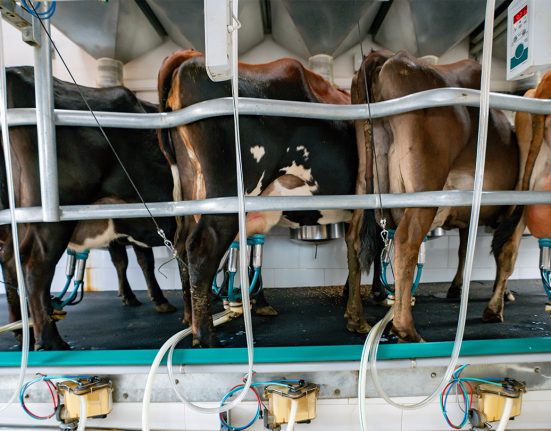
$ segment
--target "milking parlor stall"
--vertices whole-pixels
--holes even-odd
[[[243,430],[550,430],[551,426],[551,122],[551,2],[544,0],[108,0],[0,0],[0,115],[2,134],[0,189],[0,429]]]

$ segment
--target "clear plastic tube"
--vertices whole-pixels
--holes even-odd
[[[8,332],[17,330],[22,329],[24,325],[22,320],[14,322],[13,322],[0,327],[0,333]],[[31,327],[33,326],[32,319],[28,319],[28,326]]]
[[[297,410],[298,410],[298,400],[294,399],[291,399],[291,406],[290,413],[287,426],[285,431],[293,431],[295,426]]]
[[[77,431],[84,431],[86,427],[87,417],[87,405],[86,396],[82,394],[79,398],[80,409],[79,414],[79,418]]]
[[[510,418],[511,410],[512,412],[513,403],[513,399],[511,398],[506,398],[501,418],[497,428],[496,431],[505,431]]]
[[[142,412],[142,431],[149,431],[149,406],[153,382],[157,370],[164,355],[170,350],[169,356],[167,360],[169,376],[172,386],[179,398],[193,410],[203,413],[219,413],[227,411],[238,405],[245,398],[252,384],[254,359],[254,345],[250,307],[247,255],[246,220],[241,152],[239,129],[238,84],[238,44],[237,31],[240,25],[237,21],[238,11],[238,0],[232,0],[232,77],[231,85],[234,115],[237,184],[240,255],[240,281],[242,289],[243,314],[247,346],[248,361],[247,378],[243,390],[232,402],[220,407],[208,408],[196,406],[184,398],[176,388],[172,370],[172,355],[176,344],[191,333],[190,327],[179,332],[170,338],[160,349],[151,367],[144,392]],[[229,313],[224,313],[214,321],[215,326],[230,319]]]
[[[6,176],[11,223],[12,238],[20,303],[20,310],[22,318],[22,347],[20,371],[18,382],[13,394],[5,405],[0,408],[0,413],[4,412],[17,398],[24,381],[27,368],[28,360],[30,336],[26,289],[19,250],[19,239],[17,225],[15,217],[15,197],[11,159],[11,150],[8,127],[7,114],[7,84],[6,80],[3,44],[3,34],[2,19],[0,19],[0,92],[1,97],[0,104],[0,115],[4,156],[6,169]]]
[[[362,431],[366,429],[365,404],[365,382],[367,365],[370,361],[373,381],[378,393],[390,404],[398,408],[410,410],[424,407],[438,394],[442,391],[449,380],[457,364],[463,339],[468,303],[468,299],[472,270],[480,210],[484,174],[489,110],[490,68],[491,69],[493,25],[494,20],[495,0],[487,0],[483,52],[478,140],[473,199],[468,238],[468,242],[463,277],[464,281],[457,330],[450,361],[445,373],[436,389],[428,396],[420,402],[412,404],[401,404],[392,400],[381,385],[377,372],[376,357],[381,336],[386,326],[393,316],[392,308],[383,319],[373,328],[365,342],[360,367],[360,378],[358,394],[362,396],[358,401],[360,406],[360,425]]]

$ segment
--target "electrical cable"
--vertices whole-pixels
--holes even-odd
[[[261,398],[256,390],[257,387],[262,386],[279,386],[287,388],[291,388],[293,386],[288,383],[296,383],[301,384],[302,380],[298,379],[284,379],[286,380],[265,381],[252,383],[250,390],[254,392],[257,402],[258,408],[255,416],[247,425],[236,427],[230,425],[225,421],[222,413],[220,413],[220,421],[222,426],[233,431],[242,431],[249,427],[261,416],[263,404]],[[230,389],[230,391],[222,398],[221,405],[222,406],[228,398],[237,392],[243,390],[245,384],[239,384]]]
[[[42,9],[43,2],[40,1],[36,2],[36,7],[31,0],[20,0],[22,8],[32,15],[37,18],[44,19],[46,20],[52,18],[56,10],[57,5],[56,0],[50,1],[48,7],[45,11],[40,11],[41,7]]]
[[[20,370],[19,375],[15,389],[12,395],[4,406],[0,407],[0,414],[6,410],[17,398],[19,392],[23,385],[28,363],[30,336],[27,296],[25,281],[21,261],[19,246],[19,235],[15,212],[16,207],[11,155],[11,149],[7,117],[7,82],[5,70],[4,49],[3,24],[0,18],[0,93],[1,97],[0,104],[0,120],[4,155],[6,170],[6,177],[12,237],[12,244],[14,253],[13,257],[15,264],[20,306],[22,328],[22,345]]]
[[[376,324],[367,337],[362,354],[358,395],[360,410],[360,425],[362,431],[366,429],[365,395],[366,373],[367,366],[370,361],[373,381],[378,393],[390,404],[398,408],[408,410],[420,408],[428,404],[446,385],[452,375],[457,363],[462,343],[465,326],[469,292],[480,209],[484,172],[489,109],[489,92],[493,27],[495,4],[495,0],[487,0],[485,25],[480,100],[479,126],[474,188],[466,257],[463,276],[464,281],[457,329],[451,358],[443,378],[435,390],[422,401],[412,404],[401,404],[393,401],[383,388],[378,377],[376,362],[379,343],[383,332],[387,325],[393,317],[394,307],[392,307],[382,320]]]
[[[252,385],[250,389],[254,394],[257,401],[257,409],[254,416],[246,425],[240,426],[233,426],[227,423],[224,418],[222,413],[219,414],[220,423],[222,427],[227,429],[231,431],[242,431],[250,427],[257,421],[261,414],[262,410],[262,402],[260,396],[256,390]],[[244,387],[244,385],[238,385],[233,388],[225,395],[221,401],[220,406],[223,406],[227,399],[237,392],[241,391]]]
[[[65,376],[61,375],[57,376],[50,376],[38,373],[36,373],[40,376],[25,383],[22,386],[19,392],[19,401],[22,408],[29,416],[35,419],[40,420],[48,419],[54,416],[60,403],[59,396],[56,386],[53,384],[52,380],[60,379],[73,381],[78,384],[77,378],[88,378],[91,376]],[[39,382],[44,382],[47,386],[51,395],[54,408],[53,412],[49,415],[43,416],[38,415],[30,411],[25,402],[25,396],[27,391],[30,387]]]
[[[48,419],[52,417],[56,414],[57,408],[59,404],[59,395],[55,386],[46,376],[42,376],[28,382],[24,384],[20,391],[19,398],[22,409],[31,417],[38,420],[44,420]],[[53,406],[53,412],[48,415],[42,416],[32,412],[30,410],[25,403],[25,394],[28,389],[34,384],[41,381],[44,382],[48,388],[49,391],[52,398]]]

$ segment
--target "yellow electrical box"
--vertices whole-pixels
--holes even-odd
[[[112,409],[112,382],[106,378],[95,377],[81,378],[64,381],[57,384],[58,393],[63,397],[63,403],[59,411],[58,419],[66,423],[72,422],[78,420],[80,416],[80,397],[86,397],[86,416],[92,418],[105,417]]]
[[[295,419],[295,423],[308,422],[316,417],[316,403],[319,392],[319,387],[320,386],[302,381],[297,383],[290,383],[286,386],[274,385],[268,385],[265,389],[265,395],[268,399],[268,407],[265,413],[265,427],[272,429],[278,429],[281,424],[288,423],[291,410],[291,404],[292,400],[297,400],[297,410]]]
[[[524,384],[513,379],[506,379],[497,383],[503,384],[501,386],[486,384],[482,384],[478,386],[476,391],[478,396],[477,410],[483,414],[485,422],[499,421],[502,415],[506,399],[509,398],[513,399],[513,403],[510,415],[511,418],[521,414],[522,396],[526,389]]]

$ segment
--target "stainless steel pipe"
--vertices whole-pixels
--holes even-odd
[[[148,114],[137,114],[106,112],[95,112],[102,127],[135,128],[139,129],[175,127],[212,117],[232,115],[232,98],[221,98],[198,103],[178,111],[168,113]],[[367,105],[336,105],[248,98],[239,98],[239,107],[241,115],[254,115],[336,120],[368,119]],[[461,105],[478,107],[480,91],[461,88],[444,88],[420,92],[396,99],[371,104],[372,118],[377,118],[426,108]],[[544,114],[551,114],[551,100],[534,99],[495,93],[490,93],[490,107],[495,108]],[[91,114],[85,111],[55,110],[55,123],[59,126],[79,126],[98,127]],[[8,110],[8,124],[12,126],[31,125],[36,124],[35,109],[20,108]]]
[[[378,195],[336,195],[332,196],[305,196],[245,197],[245,207],[247,212],[256,211],[271,211],[280,210],[291,211],[328,209],[379,208]],[[472,200],[472,191],[434,191],[426,192],[382,195],[382,203],[385,208],[469,206]],[[182,215],[237,213],[237,197],[226,197],[192,201],[147,203],[149,208],[155,217]],[[61,206],[60,221],[79,220],[149,217],[143,205],[137,203],[122,205],[75,205]],[[483,192],[481,205],[506,205],[515,203],[520,205],[533,204],[551,204],[551,192],[529,191],[505,191],[501,192]],[[42,222],[41,207],[30,207],[16,209],[16,218],[19,223]],[[10,214],[4,209],[0,214],[0,224],[8,224]]]
[[[40,45],[34,48],[34,56],[35,66],[34,70],[35,78],[36,119],[38,142],[39,171],[41,190],[41,199],[43,218],[45,222],[59,221],[59,194],[57,168],[56,138],[54,116],[54,105],[51,48],[51,44],[49,38],[37,19],[33,17],[33,26],[40,26]],[[44,25],[49,32],[50,25],[49,20],[43,20]]]

